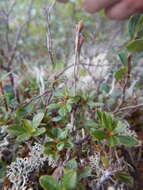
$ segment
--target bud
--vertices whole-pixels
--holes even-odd
[[[76,31],[82,32],[81,31],[83,30],[84,26],[83,20],[78,21],[80,22],[75,26]]]

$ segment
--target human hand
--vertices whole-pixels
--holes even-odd
[[[65,3],[69,2],[69,0],[56,0],[61,3]]]
[[[128,18],[133,14],[136,13],[143,13],[143,0],[84,0],[84,6],[86,11],[90,13],[94,13],[102,9],[104,9],[106,14],[110,19],[121,20]]]

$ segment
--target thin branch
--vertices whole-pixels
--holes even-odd
[[[80,62],[80,58],[81,48],[83,44],[84,40],[84,38],[82,34],[82,31],[84,27],[83,21],[81,20],[75,27],[76,34],[75,35],[75,51],[74,66],[74,89],[76,94],[76,88],[77,76]]]
[[[15,52],[17,49],[18,42],[21,37],[23,30],[26,24],[30,22],[32,19],[33,18],[29,17],[29,13],[31,9],[31,7],[33,4],[33,0],[31,0],[31,2],[27,11],[27,16],[24,22],[20,25],[16,35],[15,41],[13,45],[13,54],[15,54]]]
[[[31,99],[27,101],[25,101],[18,105],[16,108],[17,110],[17,107],[24,106],[25,106],[40,98],[47,95],[50,91],[51,90],[46,90],[45,92],[38,96],[36,96]]]
[[[113,113],[119,112],[117,111],[120,110],[121,106],[124,104],[126,92],[127,87],[130,79],[131,67],[131,63],[133,55],[131,53],[128,57],[128,58],[127,73],[126,73],[124,85],[122,91],[122,95],[121,100],[119,104],[115,110],[114,109]]]
[[[62,71],[55,76],[55,79],[59,78],[59,77],[65,73],[69,68],[70,70],[70,68],[75,66],[75,64],[72,64],[68,66],[63,69],[63,71]],[[85,66],[89,66],[96,67],[94,66],[96,65],[92,64],[81,63],[82,67],[83,65],[85,70],[86,70]],[[104,66],[103,64],[102,66]],[[100,65],[99,66],[100,68]],[[89,74],[90,74],[90,73],[89,72]]]
[[[30,15],[28,14],[31,9],[31,7],[33,4],[33,0],[31,0],[31,2],[28,9],[27,14],[27,18],[25,20],[20,26],[17,32],[16,36],[15,41],[12,45],[12,48],[11,55],[8,62],[8,68],[7,66],[8,72],[11,72],[13,64],[14,59],[15,59],[17,48],[18,42],[21,37],[23,30],[25,26],[31,19],[32,18],[28,16]],[[18,104],[20,100],[18,92],[15,88],[15,82],[14,77],[12,72],[10,75],[10,79],[12,87],[15,93],[15,97],[16,97]],[[11,8],[10,9],[8,13],[11,14],[15,5],[16,1],[15,2]],[[9,35],[9,34],[10,33],[6,34]],[[9,31],[9,28],[8,29]],[[7,37],[8,39],[8,36]]]
[[[135,110],[133,109],[138,109],[143,108],[143,104],[139,104],[137,105],[136,105],[124,107],[118,110],[118,112],[122,111],[126,111],[131,109]]]
[[[14,8],[16,4],[16,0],[15,0],[10,7],[9,10],[6,10],[2,9],[2,12],[5,18],[6,26],[5,38],[7,47],[8,52],[10,49],[10,43],[9,39],[10,31],[9,22],[10,16],[13,11]]]
[[[46,39],[47,43],[46,43],[48,51],[48,54],[51,61],[51,64],[54,65],[53,49],[52,37],[51,30],[51,22],[50,24],[51,18],[51,12],[53,9],[56,3],[56,1],[54,1],[49,7],[45,9],[45,13],[47,21],[46,30]]]

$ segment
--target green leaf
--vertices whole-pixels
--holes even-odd
[[[24,128],[19,125],[13,125],[7,128],[8,132],[12,134],[13,135],[20,135],[24,133],[26,131],[23,129]]]
[[[109,113],[103,112],[102,115],[102,122],[104,126],[104,128],[106,128],[108,130],[112,130],[112,117]]]
[[[72,108],[72,107],[69,103],[68,105],[67,103],[66,108],[68,111],[69,112],[71,112]]]
[[[91,107],[100,107],[104,105],[105,104],[98,102],[93,101],[95,100],[90,100],[86,103]]]
[[[32,133],[32,136],[38,136],[46,132],[46,130],[43,126],[42,128],[37,128],[35,132]]]
[[[61,142],[56,145],[58,151],[59,151],[63,150],[64,146],[64,142]]]
[[[112,147],[118,145],[119,143],[119,141],[117,137],[115,136],[110,136],[108,139],[108,145]]]
[[[136,37],[140,37],[139,38],[143,36],[143,15],[140,14],[140,18],[138,20],[136,29],[137,35]]]
[[[47,133],[47,134],[50,138],[63,140],[63,139],[67,138],[68,132],[68,130],[66,129],[63,130],[59,128],[53,128],[51,132],[52,133]]]
[[[128,25],[128,29],[129,33],[131,39],[133,39],[136,35],[137,24],[140,18],[140,15],[138,14],[134,15],[130,18]]]
[[[97,114],[100,121],[100,124],[104,126],[103,127],[109,130],[112,130],[113,126],[112,125],[112,119],[113,121],[112,116],[110,113],[103,112],[99,110],[97,110]]]
[[[57,122],[61,120],[62,118],[59,116],[55,117],[54,118],[53,116],[52,121]]]
[[[117,136],[117,137],[119,140],[120,144],[122,144],[126,146],[135,146],[139,144],[137,140],[130,136]]]
[[[63,108],[60,108],[58,112],[61,117],[62,117],[66,116],[67,112],[67,111],[66,107],[61,107]]]
[[[74,148],[74,144],[75,145],[72,140],[68,138],[67,140],[66,138],[66,141],[65,148],[69,149],[70,147],[71,149]]]
[[[17,109],[16,114],[18,118],[21,117],[22,117],[32,112],[34,105],[33,104],[29,104],[29,105],[22,107],[22,106]]]
[[[133,179],[129,174],[118,172],[119,173],[115,173],[117,174],[115,175],[117,179],[118,179],[122,182],[126,184],[126,185],[133,186]]]
[[[95,141],[96,140],[99,139],[97,140],[102,140],[106,138],[106,136],[105,132],[93,129],[91,130],[91,134]]]
[[[69,169],[73,169],[76,170],[77,168],[77,164],[76,160],[72,159],[73,160],[69,160],[66,164],[65,167]]]
[[[127,66],[128,62],[128,53],[127,52],[123,52],[118,54],[120,60],[122,64],[122,65]]]
[[[62,133],[62,129],[58,128],[54,128],[53,130],[52,128],[52,133],[54,138],[59,138],[60,134]]]
[[[125,67],[123,67],[121,68],[115,72],[115,76],[116,80],[121,80],[125,75],[127,71],[127,68]]]
[[[143,15],[141,14],[136,14],[134,15],[130,18],[128,26],[129,34],[131,39],[140,38],[143,36]]]
[[[93,120],[87,120],[84,125],[87,127],[93,127],[98,128],[98,124]]]
[[[72,96],[74,97],[70,97],[67,101],[68,104],[71,104],[79,102],[81,98],[80,96]]]
[[[59,108],[59,104],[55,103],[56,104],[52,103],[54,104],[49,104],[48,107],[49,111],[50,110],[58,109]]]
[[[59,134],[58,138],[61,140],[63,140],[67,138],[68,134],[68,129],[66,129],[62,130],[63,131]]]
[[[32,124],[34,128],[37,128],[40,124],[44,117],[44,113],[39,113],[37,114],[33,117]]]
[[[71,190],[76,188],[77,182],[77,173],[75,171],[71,170],[65,170],[65,172],[63,178],[63,185],[67,190]]]
[[[92,173],[91,175],[92,171],[91,167],[86,167],[80,171],[79,175],[79,179],[86,178],[92,175]]]
[[[34,129],[31,121],[26,119],[23,119],[22,121],[23,127],[26,133],[31,133],[35,131],[35,129]]]
[[[136,39],[138,40],[134,40],[128,43],[126,47],[129,52],[133,53],[143,51],[143,39]]]
[[[28,140],[31,136],[31,134],[25,133],[22,134],[17,137],[17,141],[20,142]]]
[[[58,182],[51,176],[41,176],[39,180],[40,184],[44,189],[45,190],[60,190],[60,186]]]
[[[102,117],[102,121],[104,125],[105,128],[109,128],[108,118],[106,113],[104,112],[103,111]]]
[[[99,110],[96,111],[98,117],[101,122],[102,122],[102,115],[103,115],[101,111]]]
[[[111,114],[107,114],[107,118],[108,124],[107,123],[108,129],[109,131],[113,130],[116,126],[116,122],[118,121],[113,120],[113,118]]]
[[[117,125],[116,126],[112,132],[114,133],[112,134],[117,134],[123,132],[125,129],[126,127],[127,126],[120,121],[117,121]]]
[[[104,93],[108,93],[110,89],[109,84],[105,82],[102,82],[100,86],[100,90],[106,92]]]
[[[53,154],[52,145],[53,147],[53,142],[47,142],[44,146],[44,154]]]

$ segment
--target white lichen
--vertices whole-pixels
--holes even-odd
[[[100,153],[96,152],[98,153],[94,153],[94,155],[90,156],[89,159],[91,168],[96,169],[96,168],[100,168]]]
[[[57,166],[57,160],[54,160],[52,155],[49,155],[48,158],[48,165],[53,168],[56,168]]]
[[[9,135],[5,136],[3,140],[0,144],[0,148],[6,146],[8,146],[9,145],[8,136]]]
[[[55,163],[49,155],[44,155],[43,152],[44,150],[42,145],[37,143],[35,143],[35,144],[32,148],[30,153],[29,153],[28,157],[22,158],[16,158],[15,162],[12,162],[10,166],[8,167],[7,176],[12,184],[12,189],[15,190],[23,190],[27,188],[27,186],[29,179],[30,173],[38,171],[36,172],[40,171],[39,170],[43,165],[45,161],[48,161],[49,165],[49,166],[54,167],[55,165]]]
[[[7,130],[8,126],[6,125],[2,125],[4,126],[0,126],[0,134],[1,134],[5,137],[2,138],[2,142],[0,139],[0,148],[4,147],[9,145],[9,139],[8,141],[9,135],[8,133],[7,135]]]

